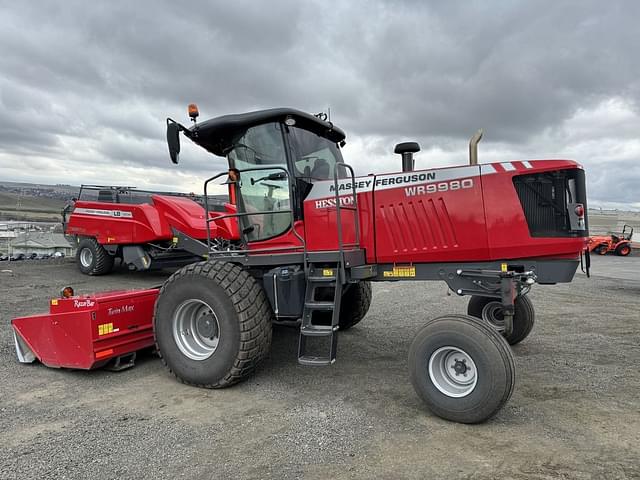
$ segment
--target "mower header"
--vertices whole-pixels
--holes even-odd
[[[132,366],[136,351],[153,346],[152,317],[158,289],[154,288],[145,290],[106,292],[97,294],[51,299],[49,314],[36,315],[12,319],[16,352],[20,363],[31,363],[37,359],[46,366],[58,368],[91,369],[103,366],[114,359],[120,369]],[[68,294],[68,287],[62,290]],[[122,363],[124,357],[127,361]]]

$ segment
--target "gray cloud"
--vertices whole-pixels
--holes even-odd
[[[480,126],[487,132],[480,150],[496,161],[527,157],[579,155],[588,172],[606,164],[606,172],[590,182],[590,196],[596,202],[616,202],[640,208],[639,200],[615,187],[639,185],[640,173],[635,166],[639,153],[640,58],[636,53],[640,32],[635,24],[640,12],[638,2],[442,2],[298,2],[293,0],[264,2],[105,2],[4,2],[0,30],[0,177],[13,180],[43,180],[71,183],[103,179],[118,182],[118,175],[127,175],[126,183],[184,187],[224,166],[224,161],[187,146],[179,170],[169,165],[164,142],[164,117],[185,118],[185,104],[196,101],[204,117],[276,106],[292,106],[312,112],[331,107],[333,120],[348,132],[348,153],[359,172],[396,168],[398,161],[391,153],[395,142],[414,138],[424,146],[423,160],[435,165],[447,161],[466,161],[466,139]]]

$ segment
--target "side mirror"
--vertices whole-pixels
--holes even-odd
[[[167,142],[170,156],[171,160],[174,164],[178,164],[179,159],[180,147],[180,143],[179,134],[181,129],[179,124],[168,119],[167,120]]]

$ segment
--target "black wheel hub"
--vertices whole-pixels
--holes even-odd
[[[457,359],[454,359],[455,363],[453,367],[456,376],[461,375],[462,375],[466,376],[466,373],[468,369],[465,358],[461,360]]]
[[[203,337],[211,339],[215,338],[218,334],[217,323],[212,315],[209,313],[202,316],[197,319],[196,326],[198,333]]]

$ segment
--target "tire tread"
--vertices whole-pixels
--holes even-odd
[[[510,366],[506,369],[507,379],[507,386],[501,398],[496,404],[494,408],[480,419],[473,417],[456,419],[462,423],[477,423],[485,421],[496,415],[501,410],[511,397],[515,386],[515,362],[513,354],[507,342],[501,334],[496,331],[493,327],[469,315],[452,314],[433,319],[423,326],[416,336],[417,338],[422,331],[428,328],[433,328],[434,325],[440,322],[447,322],[453,319],[461,320],[466,324],[476,329],[483,334],[485,338],[495,346],[505,364]],[[410,368],[414,368],[411,360],[414,346],[412,344],[409,355],[410,361]],[[415,389],[419,392],[419,388],[414,381],[414,375],[412,374],[411,379]]]
[[[114,262],[114,257],[110,254],[104,248],[95,238],[90,237],[82,239],[78,245],[76,260],[82,272],[92,276],[97,276],[107,274],[112,270]],[[80,262],[80,252],[85,248],[90,248],[94,256],[94,265],[86,272],[82,271],[82,266]]]
[[[532,303],[527,294],[517,297],[515,304],[514,330],[510,336],[505,338],[510,345],[514,345],[524,340],[531,332],[535,323],[535,311]],[[468,303],[467,314],[482,320],[482,310],[487,303],[494,300],[493,298],[477,296],[472,296]],[[518,321],[518,326],[522,330],[516,330],[515,321]]]
[[[343,296],[342,300],[339,325],[341,330],[346,330],[354,326],[362,320],[368,312],[372,299],[372,286],[370,281],[360,281],[349,289]]]
[[[189,381],[179,376],[168,364],[162,354],[156,339],[156,349],[163,364],[173,376],[183,383],[188,385],[213,389],[227,387],[239,382],[254,372],[255,368],[269,353],[272,337],[272,311],[263,290],[253,277],[239,266],[226,262],[205,261],[189,265],[174,273],[160,289],[159,296],[175,282],[187,276],[201,276],[213,280],[226,292],[233,304],[238,317],[240,330],[240,343],[238,353],[229,372],[219,382],[209,383],[200,383]],[[154,330],[158,302],[154,310]]]

